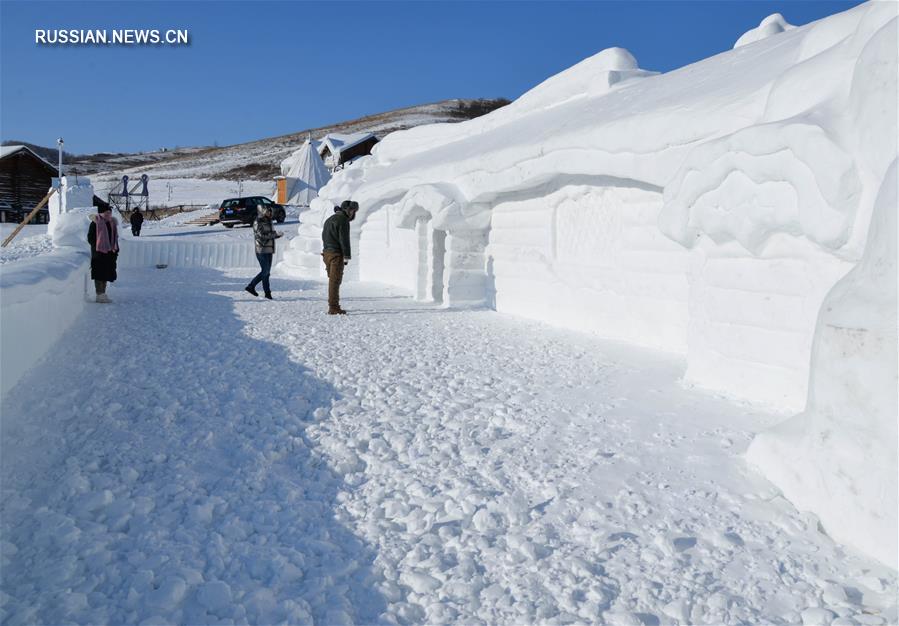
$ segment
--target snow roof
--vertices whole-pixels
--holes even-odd
[[[373,133],[367,132],[349,134],[331,133],[322,138],[318,147],[320,153],[326,146],[334,156],[339,155],[341,151],[348,149],[374,136]]]
[[[0,159],[7,156],[22,149],[28,149],[23,145],[10,145],[8,146],[4,146],[0,147]]]
[[[55,171],[57,170],[57,166],[51,163],[28,147],[24,145],[9,145],[0,147],[0,158],[5,158],[14,154],[20,151],[25,150],[33,156]]]

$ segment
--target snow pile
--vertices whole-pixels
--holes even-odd
[[[688,382],[790,413],[805,409],[815,326],[826,294],[862,259],[876,194],[896,153],[896,4],[871,3],[660,76],[643,72],[627,51],[609,49],[544,82],[511,105],[466,123],[417,128],[387,136],[368,157],[335,176],[304,215],[281,269],[299,276],[321,276],[320,227],[333,205],[352,197],[361,207],[353,229],[354,260],[349,279],[378,280],[408,289],[418,298],[452,307],[477,305],[686,355]]]
[[[860,263],[832,289],[825,299],[818,322],[812,356],[812,373],[807,411],[756,437],[746,456],[763,470],[798,507],[816,511],[833,537],[856,546],[896,569],[899,564],[897,540],[897,438],[897,251],[897,214],[897,169],[895,160],[876,204],[865,253]]]
[[[779,12],[768,16],[762,20],[759,26],[744,33],[737,41],[734,46],[735,49],[778,34],[796,27],[787,22]]]

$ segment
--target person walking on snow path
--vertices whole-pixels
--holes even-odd
[[[257,218],[253,224],[256,257],[262,269],[244,289],[255,297],[259,295],[255,288],[261,280],[264,290],[264,297],[271,300],[272,298],[269,279],[275,248],[275,239],[279,238],[284,234],[274,230],[272,224],[272,209],[258,203],[257,208]]]
[[[132,231],[132,235],[136,237],[140,236],[140,233],[144,219],[143,213],[137,207],[130,217],[130,222]]]
[[[91,247],[91,277],[95,283],[96,303],[107,303],[111,302],[106,293],[107,283],[117,280],[116,264],[119,250],[117,224],[112,215],[111,207],[104,208],[100,207],[96,216],[92,216],[88,232],[87,239]]]
[[[322,255],[329,281],[328,298],[328,315],[347,314],[345,310],[340,307],[339,298],[339,291],[343,276],[344,267],[351,258],[349,222],[353,221],[359,206],[357,202],[349,200],[344,200],[339,207],[335,207],[334,214],[325,221],[322,232],[323,250]]]

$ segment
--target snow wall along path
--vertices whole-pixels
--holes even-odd
[[[89,254],[70,248],[63,248],[42,256],[4,265],[0,274],[0,384],[0,393],[5,395],[21,378],[69,328],[85,307],[86,281],[89,277]]]
[[[92,299],[93,289],[90,279],[90,262],[83,236],[87,229],[88,217],[95,209],[78,209],[65,216],[64,223],[55,228],[54,241],[58,247],[52,253],[4,265],[0,277],[0,340],[2,355],[0,365],[0,394],[9,391],[64,333]],[[198,267],[222,269],[253,268],[258,266],[252,241],[229,240],[209,242],[188,242],[166,239],[155,241],[148,237],[122,239],[118,265],[121,279],[127,280],[127,269],[165,264],[172,267]],[[277,248],[275,262],[280,261],[284,246]],[[114,298],[114,285],[110,291]]]
[[[298,276],[322,276],[317,239],[332,206],[350,197],[361,205],[352,230],[354,257],[348,279],[377,280],[409,289],[419,299],[455,307],[476,305],[685,355],[687,382],[790,414],[806,409],[810,379],[815,377],[812,347],[825,329],[818,320],[826,296],[862,259],[876,196],[890,163],[896,158],[897,4],[875,1],[802,27],[788,29],[662,76],[639,69],[628,51],[610,48],[545,81],[508,106],[468,122],[420,127],[386,136],[370,155],[335,176],[304,215],[280,269]],[[855,523],[842,540],[870,552],[863,528],[898,531],[894,506],[880,525]],[[878,423],[858,437],[860,449],[879,437],[891,444],[885,452],[889,464],[896,458],[895,438]],[[896,490],[896,476],[879,472],[878,494]],[[833,460],[820,448],[805,459],[819,469]],[[867,490],[861,516],[869,516],[882,503]],[[848,420],[855,410],[846,395],[839,415]],[[773,465],[760,469],[787,490]],[[820,514],[825,502],[813,498],[805,504]],[[834,517],[860,503],[834,506]],[[895,376],[883,383],[895,391]],[[871,553],[888,564],[896,559]]]
[[[199,267],[225,269],[236,268],[252,268],[258,266],[253,241],[243,241],[181,242],[166,239],[155,241],[145,238],[127,240],[123,243],[119,261],[119,267],[147,267],[159,264],[164,264],[176,267]],[[283,253],[283,248],[276,248],[275,262],[279,262]]]

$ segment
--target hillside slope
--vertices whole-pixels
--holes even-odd
[[[505,99],[483,100],[468,100],[454,99],[380,113],[316,128],[311,128],[288,134],[225,147],[194,147],[146,153],[122,154],[103,153],[74,157],[70,164],[79,174],[96,176],[99,181],[107,174],[117,176],[124,174],[147,174],[152,177],[183,178],[268,180],[279,173],[279,163],[299,146],[308,134],[318,137],[331,133],[371,132],[381,137],[398,130],[403,130],[426,124],[464,121],[487,113],[508,103]]]

